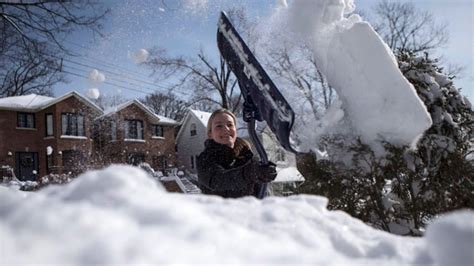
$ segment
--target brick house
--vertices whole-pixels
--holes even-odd
[[[11,166],[15,169],[16,176],[21,180],[30,180],[34,181],[40,176],[53,172],[57,173],[75,171],[76,165],[83,165],[93,152],[92,125],[94,119],[103,113],[101,109],[92,102],[76,92],[71,92],[57,98],[48,97],[32,94],[23,96],[9,97],[0,99],[0,164]]]
[[[143,162],[148,163],[153,169],[165,172],[168,169],[176,166],[175,137],[175,128],[179,123],[174,120],[156,114],[138,100],[132,100],[120,105],[105,112],[101,117],[97,118],[95,125],[96,153],[99,161],[105,165],[112,163],[123,163],[136,165]]]
[[[171,166],[175,166],[176,157],[175,152],[175,128],[178,124],[176,121],[157,115],[137,100],[128,102],[104,113],[102,109],[85,97],[76,92],[71,92],[57,98],[42,96],[34,94],[4,98],[0,98],[0,166],[8,166],[14,169],[16,177],[22,181],[38,181],[38,178],[51,173],[69,173],[76,175],[88,169],[102,167],[112,163],[136,164],[140,162],[147,162],[155,169],[163,170]]]

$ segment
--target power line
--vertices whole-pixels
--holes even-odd
[[[170,89],[156,84],[148,83],[159,88],[167,90],[171,92],[171,91],[175,93],[181,94],[183,96],[191,96],[191,94],[186,92],[170,90]],[[148,88],[150,87],[145,87],[140,84],[129,82],[127,83],[130,85],[139,86],[144,88],[153,92],[156,92],[157,90],[158,89]],[[78,71],[85,71],[85,70],[73,67],[68,65],[63,65]],[[78,63],[78,64],[86,67],[90,67],[92,66],[85,65]],[[120,80],[116,80],[114,81],[125,83],[125,82]],[[116,75],[118,75],[109,71],[105,71],[103,72],[108,72]],[[64,60],[67,61],[71,61],[69,60]]]
[[[144,77],[147,77],[142,73],[138,72],[124,67],[118,66],[105,60],[100,60],[96,58],[92,58],[83,54],[81,54],[81,57],[93,62],[97,62],[98,63],[106,66],[124,70],[128,72],[135,73]],[[89,49],[87,48],[82,45],[75,43],[71,41],[65,41],[72,44],[82,49],[87,50]]]
[[[127,84],[142,87],[150,91],[149,92],[124,86],[120,84],[113,83],[107,80],[101,83],[107,84],[128,90],[137,92],[145,94],[150,94],[159,90],[150,88],[145,87],[140,84],[128,82]],[[84,64],[67,59],[62,59],[64,58],[54,55],[41,53],[45,56],[51,57],[60,60],[64,61],[84,67],[91,68],[95,67],[85,64]],[[174,93],[181,94],[181,96],[191,96],[191,93],[187,93],[185,92],[172,90],[168,88],[151,83],[147,82],[142,83],[147,83],[152,85],[169,91]],[[90,78],[84,75],[83,75],[62,69],[60,69],[61,72],[85,79],[90,80]],[[63,64],[61,65],[73,70],[74,71],[86,71],[86,70]],[[110,73],[120,77],[121,75],[111,71],[107,71],[101,70],[101,71]],[[120,83],[126,83],[120,80],[111,79]],[[20,58],[16,57],[11,57],[17,60],[21,60]],[[138,80],[139,83],[143,81]]]
[[[116,65],[105,60],[100,60],[96,58],[92,58],[81,53],[81,57],[74,57],[78,59],[91,62],[96,62],[109,68],[120,71],[121,70],[126,70],[124,71],[135,73],[143,77],[148,78],[147,76],[142,73],[138,72],[122,67]],[[140,82],[154,86],[171,91],[173,90],[169,89],[174,85],[168,84],[164,86],[153,83],[135,78],[127,77],[134,80]],[[89,67],[120,76],[123,74],[118,74],[111,71],[100,69],[94,66],[89,65],[76,62],[71,63],[86,65],[84,66]],[[85,46],[71,41],[65,41],[80,48],[84,50],[89,50]],[[173,91],[174,92],[180,94],[183,96],[190,96],[192,94],[179,91]],[[63,59],[66,60],[73,61],[68,59]]]
[[[142,84],[139,84],[131,82],[125,82],[125,81],[113,78],[113,76],[109,78],[106,78],[112,80],[122,83],[123,83],[128,85],[141,87],[151,91],[155,91],[158,89],[155,89],[143,86]],[[75,67],[74,67],[70,65],[63,64],[63,66],[67,67],[76,71],[86,71],[86,70]],[[90,80],[90,76],[88,79]]]
[[[86,64],[81,63],[73,60],[67,59],[62,58],[58,56],[50,55],[52,57],[69,62],[80,66],[85,67],[92,69],[96,69],[102,72],[111,74],[116,76],[120,77],[124,76],[122,74],[111,71]],[[141,80],[131,77],[126,77],[129,79],[146,84],[158,87],[164,89],[168,89],[168,88],[149,82]]]
[[[86,54],[80,54],[80,57],[73,56],[76,58],[80,60],[88,61],[92,63],[97,63],[103,65],[103,66],[111,68],[115,70],[121,70],[125,72],[128,72],[133,73],[142,77],[143,78],[149,79],[149,76],[146,75],[141,72],[136,71],[129,68],[127,68],[123,67],[111,62],[104,59],[99,59],[85,55]],[[70,41],[64,41],[67,42],[76,46],[84,50],[88,50],[90,49],[80,44]],[[166,86],[170,87],[173,85],[167,84],[166,85]]]
[[[141,90],[125,87],[117,84],[112,83],[108,81],[104,81],[103,83],[107,84],[121,88],[128,90],[129,90],[141,93],[148,95],[150,94],[150,92],[146,92]],[[66,70],[62,70],[62,72],[82,78],[87,79],[89,78],[83,75],[71,72]]]
[[[149,90],[147,91],[142,90],[138,89],[134,89],[129,87],[126,87],[120,84],[113,83],[107,80],[102,82],[102,83],[122,88],[124,89],[142,93],[145,94],[151,94],[156,92],[158,90],[156,90],[149,88],[142,88]],[[79,77],[89,80],[90,80],[89,77],[69,71],[63,69],[62,72],[73,75]],[[192,94],[184,92],[178,91],[172,91],[175,93],[180,94],[183,96],[191,96]],[[72,69],[76,71],[83,71],[80,69],[78,69],[70,66],[64,65],[68,68]]]

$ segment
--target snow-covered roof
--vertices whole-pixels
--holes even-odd
[[[190,113],[194,114],[197,119],[206,127],[209,119],[211,115],[211,113],[197,110],[189,109]]]
[[[276,178],[273,182],[303,182],[306,180],[305,179],[302,174],[298,171],[296,167],[288,167],[286,168],[278,169],[278,174]]]
[[[196,120],[202,124],[202,126],[207,127],[207,123],[212,113],[192,109],[188,109],[188,112],[185,117],[181,122],[182,126],[178,132],[177,136],[176,137],[176,142],[177,144],[181,136],[183,131],[185,130],[185,125],[190,119],[193,115],[196,119]]]
[[[121,104],[111,108],[108,108],[101,117],[98,118],[98,119],[111,115],[124,109],[133,104],[137,105],[137,106],[148,114],[156,123],[161,124],[173,125],[177,125],[180,123],[175,120],[159,115],[154,112],[148,107],[138,100],[134,99]]]
[[[8,97],[0,99],[0,109],[7,110],[14,110],[36,112],[47,108],[70,97],[75,97],[84,103],[102,114],[103,110],[91,101],[74,90],[59,97],[51,97],[34,94],[19,96]]]
[[[27,95],[17,96],[2,98],[0,98],[0,109],[15,110],[29,110],[33,111],[41,108],[41,107],[54,100],[55,98],[51,97],[34,94]]]

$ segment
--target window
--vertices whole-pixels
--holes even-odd
[[[163,126],[159,125],[153,125],[152,128],[153,131],[152,134],[154,137],[161,137],[165,136],[163,134]]]
[[[191,158],[191,169],[194,169],[195,167],[195,165],[194,156],[189,157]]]
[[[22,128],[35,128],[35,114],[31,113],[23,113],[19,112],[18,114],[17,112],[17,127]]]
[[[45,117],[45,130],[46,130],[45,134],[48,138],[48,136],[53,136],[53,115],[51,114],[46,114]]]
[[[143,134],[143,122],[140,120],[125,120],[125,138],[128,139],[139,139],[143,140],[144,139]]]
[[[197,135],[196,125],[195,124],[191,124],[190,129],[190,135],[193,136]]]
[[[85,136],[84,125],[84,116],[74,113],[62,113],[62,135],[73,136]]]

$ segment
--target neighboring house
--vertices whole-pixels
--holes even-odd
[[[36,181],[38,176],[42,176],[52,173],[76,172],[78,166],[90,164],[90,158],[93,153],[92,124],[95,118],[102,114],[102,110],[88,99],[76,92],[70,92],[60,97],[54,98],[33,94],[22,96],[9,97],[0,99],[0,164],[14,167],[17,178],[23,181],[31,180]]]
[[[192,173],[196,173],[196,167],[197,157],[204,149],[204,143],[207,138],[207,121],[209,120],[211,113],[189,109],[182,123],[176,138],[176,142],[178,162],[178,167],[183,167]]]
[[[103,115],[96,120],[95,127],[97,133],[95,137],[96,143],[96,151],[98,159],[102,164],[107,165],[113,163],[121,163],[137,165],[144,162],[148,163],[152,168],[163,172],[172,167],[176,167],[175,136],[175,128],[179,123],[176,121],[156,114],[142,103],[137,100],[132,100],[106,111]]]

